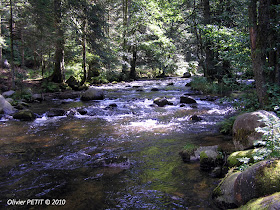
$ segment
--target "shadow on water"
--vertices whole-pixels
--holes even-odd
[[[230,148],[232,143],[219,134],[216,124],[232,111],[229,104],[221,104],[216,100],[211,101],[201,100],[203,96],[195,95],[185,84],[189,81],[182,79],[173,79],[159,82],[146,81],[103,87],[106,94],[106,100],[82,103],[79,99],[64,101],[57,100],[43,104],[33,105],[32,109],[41,114],[34,122],[4,121],[0,124],[0,206],[6,208],[14,208],[6,203],[10,199],[66,199],[66,204],[58,207],[64,209],[216,209],[211,200],[211,192],[219,180],[212,178],[206,173],[199,171],[199,163],[182,163],[178,153],[186,143],[192,143],[196,145],[220,145],[226,148]],[[59,117],[46,117],[45,112],[51,107],[58,107],[74,111],[71,115]],[[179,99],[183,93],[190,93],[197,101],[197,105],[181,105]],[[155,97],[167,97],[175,105],[163,107],[152,106]],[[191,121],[190,117],[195,114],[201,116],[202,122]],[[88,114],[82,115],[75,111],[79,108],[86,110]],[[157,87],[160,91],[151,91],[152,87]],[[40,208],[52,208],[43,204]],[[32,206],[22,206],[22,208],[32,208]],[[174,82],[173,87],[166,84]]]

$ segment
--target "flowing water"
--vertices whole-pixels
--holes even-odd
[[[99,101],[81,102],[79,98],[68,100],[56,100],[32,105],[31,109],[40,115],[34,122],[24,122],[1,119],[0,127],[0,208],[25,209],[31,208],[50,209],[60,208],[65,209],[216,209],[211,200],[211,192],[218,182],[218,178],[212,178],[206,173],[199,170],[199,163],[183,163],[178,153],[188,142],[200,146],[213,145],[230,146],[231,144],[224,136],[220,135],[216,124],[232,111],[230,105],[221,103],[217,100],[208,101],[209,97],[195,94],[185,85],[190,79],[173,78],[166,80],[142,81],[128,83],[102,86],[106,96],[105,100]],[[44,204],[15,206],[11,204],[11,199],[19,200],[36,199],[64,199],[54,206]],[[59,107],[68,111],[67,116],[55,117],[46,117],[45,112],[52,107]],[[190,94],[197,101],[197,105],[180,105],[180,96],[186,93]],[[162,107],[153,104],[153,100],[157,97],[165,97],[174,104]],[[195,114],[201,117],[202,121],[191,121],[190,117]],[[86,115],[78,114],[77,109],[83,109],[87,111]],[[150,91],[156,87],[160,91]]]

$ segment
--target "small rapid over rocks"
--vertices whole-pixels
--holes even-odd
[[[191,80],[186,78],[170,78],[163,80],[136,81],[128,83],[110,84],[98,87],[104,95],[96,100],[81,100],[80,95],[62,99],[56,98],[31,105],[30,110],[35,113],[36,117],[33,121],[19,121],[2,115],[0,123],[0,207],[8,207],[7,199],[29,199],[33,198],[52,199],[66,199],[65,209],[78,209],[87,208],[94,209],[135,209],[139,208],[154,209],[216,209],[211,200],[211,193],[218,181],[199,169],[199,163],[184,163],[177,153],[188,143],[200,146],[208,146],[219,145],[223,147],[232,147],[232,142],[219,134],[217,123],[233,111],[230,104],[219,102],[218,97],[206,96],[191,90],[186,84]],[[161,105],[153,102],[158,98],[165,99],[168,103]]]

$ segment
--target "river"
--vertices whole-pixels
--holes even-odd
[[[43,209],[188,209],[217,209],[211,201],[211,192],[220,179],[210,177],[208,173],[199,170],[199,162],[184,163],[178,153],[188,142],[199,146],[218,145],[225,147],[232,147],[231,141],[226,137],[219,134],[217,123],[233,111],[230,104],[220,102],[215,98],[197,94],[185,85],[191,79],[175,78],[162,80],[139,81],[102,86],[106,96],[105,100],[99,101],[82,102],[79,98],[63,100],[54,100],[42,103],[32,104],[31,109],[38,114],[37,120],[30,122],[0,119],[0,208],[15,209],[19,208],[26,209],[34,208]],[[68,115],[57,117],[46,117],[45,112],[52,107],[59,107],[68,111]],[[183,94],[191,95],[197,101],[197,105],[182,105],[179,98]],[[27,201],[31,199],[43,199],[43,204],[16,205],[12,204],[12,199],[16,200]],[[162,107],[153,104],[153,100],[157,97],[165,97],[174,104]],[[201,117],[201,121],[190,121],[191,115],[197,115]],[[57,199],[58,203],[46,205],[47,199]],[[84,109],[88,114],[82,115],[78,113],[76,109]],[[158,91],[151,90],[156,87]]]

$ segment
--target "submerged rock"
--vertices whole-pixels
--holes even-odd
[[[265,110],[261,110],[259,111],[249,113],[245,113],[241,115],[238,116],[235,121],[233,127],[233,141],[236,150],[244,150],[252,147],[255,141],[260,140],[262,140],[263,133],[262,133],[255,131],[256,128],[265,126],[265,122],[259,121],[262,119],[268,118],[272,118],[278,120],[280,119],[272,112],[264,111]]]
[[[63,109],[55,108],[53,108],[51,109],[47,112],[47,117],[64,116],[66,113],[67,112]]]
[[[31,121],[36,119],[36,118],[35,114],[31,111],[27,109],[23,110],[21,110],[13,115],[14,120],[15,119],[18,119],[24,121]]]
[[[87,110],[82,108],[81,108],[77,110],[81,115],[86,115],[87,114]]]
[[[95,161],[95,164],[100,167],[115,167],[124,169],[128,169],[130,167],[130,163],[129,159],[125,156],[115,156],[111,157],[101,157]]]
[[[190,119],[192,121],[197,122],[202,120],[202,118],[196,115],[192,115]]]
[[[183,78],[190,78],[191,77],[191,73],[187,72],[185,72],[182,77]]]
[[[81,97],[81,100],[85,101],[94,100],[103,100],[105,98],[104,93],[102,90],[94,87],[91,87],[83,93]]]

